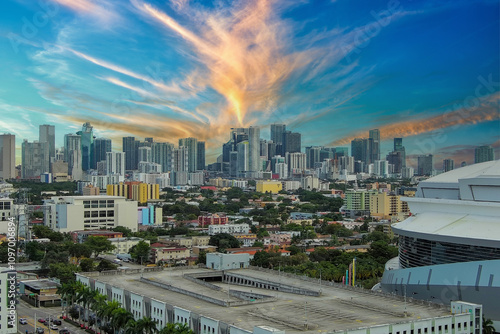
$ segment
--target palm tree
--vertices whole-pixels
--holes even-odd
[[[136,323],[138,328],[136,333],[153,334],[157,332],[156,322],[151,318],[149,317],[142,317],[144,318],[138,320]]]
[[[58,289],[57,293],[60,295],[62,300],[65,300],[66,304],[65,316],[66,315],[68,314],[69,307],[73,304],[68,302],[72,301],[75,297],[76,295],[75,286],[74,282],[70,283],[63,283]]]
[[[133,315],[128,311],[123,308],[119,307],[112,312],[111,324],[115,334],[117,333],[117,329],[120,329],[125,328],[126,324],[131,320],[133,320]]]
[[[137,322],[133,319],[131,319],[127,324],[125,329],[124,334],[132,334],[141,333],[141,330]]]
[[[494,326],[493,325],[493,321],[490,319],[486,319],[483,315],[482,320],[483,334],[491,334],[495,333],[496,330]]]
[[[103,304],[105,304],[107,296],[100,294],[97,290],[93,290],[91,294],[91,297],[89,303],[89,308],[93,313],[95,318],[95,322],[94,322],[96,333],[97,331],[97,325],[98,311]]]
[[[107,326],[107,324],[112,322],[113,313],[118,309],[120,308],[120,303],[117,301],[113,301],[107,301],[107,303],[103,306],[102,313],[101,313],[103,318],[105,319],[105,323]]]
[[[88,287],[84,285],[80,287],[79,288],[77,294],[77,299],[76,301],[82,306],[84,310],[83,321],[84,323],[89,320],[89,313],[87,309],[88,305],[91,301],[93,297],[93,290],[92,290]]]
[[[194,332],[192,329],[191,330],[187,324],[175,323],[167,323],[165,327],[158,332],[160,334],[194,334]]]

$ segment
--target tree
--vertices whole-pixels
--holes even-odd
[[[493,321],[490,319],[486,319],[483,315],[482,321],[483,333],[486,334],[492,334],[496,332],[496,330],[494,326],[493,325]]]
[[[196,262],[196,264],[206,264],[206,251],[201,250],[199,253],[198,258]]]
[[[74,274],[79,271],[79,267],[73,264],[61,263],[53,263],[49,265],[49,276],[51,277],[55,277],[59,279],[61,283],[68,283],[72,281],[74,281],[75,277]]]
[[[147,261],[149,258],[150,253],[151,249],[150,245],[144,241],[141,240],[141,241],[132,247],[130,248],[129,253],[134,260],[139,261]]]
[[[183,324],[177,323],[176,324],[172,323],[167,323],[165,327],[161,330],[160,329],[159,334],[194,334],[194,331],[190,329],[188,325],[187,324]]]
[[[260,251],[256,252],[252,261],[252,265],[262,267],[268,268],[269,267],[271,255],[268,252],[264,251]]]
[[[92,250],[89,246],[88,244],[76,243],[68,243],[68,251],[70,256],[79,258],[83,257],[90,258],[92,255]]]
[[[86,246],[87,244],[97,258],[101,253],[111,251],[116,247],[112,245],[112,244],[106,237],[102,236],[89,236],[85,242]]]
[[[46,269],[50,267],[51,264],[68,264],[69,255],[68,251],[58,252],[54,250],[49,250],[45,255],[41,262],[41,265],[42,269]]]
[[[102,259],[98,265],[97,264],[96,270],[100,272],[103,271],[115,270],[119,267],[111,262],[111,261],[104,259],[103,260]]]
[[[211,237],[209,241],[209,245],[212,245],[217,247],[219,252],[225,251],[225,249],[230,248],[236,248],[240,247],[240,244],[238,240],[233,236],[227,233],[221,233],[211,236]]]
[[[94,271],[95,267],[94,262],[95,261],[89,258],[84,258],[80,260],[80,267],[83,272],[89,272]]]
[[[152,334],[157,332],[157,328],[156,323],[154,320],[149,317],[143,317],[143,318],[136,321],[136,332],[134,333],[137,333]]]
[[[125,327],[130,320],[133,320],[133,315],[128,311],[121,307],[114,310],[111,315],[111,325],[114,330],[115,334],[117,331],[117,329],[125,328]]]
[[[113,228],[112,231],[117,232],[121,232],[123,235],[123,237],[128,237],[132,236],[132,230],[126,227],[122,226],[117,226]]]

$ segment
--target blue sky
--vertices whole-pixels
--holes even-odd
[[[98,137],[112,138],[115,150],[121,149],[121,136],[152,137],[158,140],[177,143],[178,138],[193,136],[207,141],[210,162],[218,155],[231,127],[257,125],[262,127],[262,138],[268,138],[270,122],[285,122],[290,129],[303,133],[303,145],[350,146],[351,138],[368,136],[368,129],[379,128],[383,139],[382,156],[390,151],[393,137],[403,137],[408,156],[434,153],[437,168],[445,157],[472,163],[474,146],[492,144],[500,157],[499,1],[286,1],[202,1],[182,0],[160,1],[126,0],[9,0],[2,1],[0,13],[0,131],[14,133],[19,148],[23,139],[37,140],[39,124],[56,124],[56,144],[61,147],[63,135],[78,131],[84,122],[90,121]]]

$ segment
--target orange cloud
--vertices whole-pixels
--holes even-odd
[[[482,101],[478,107],[474,108],[461,108],[454,110],[445,112],[439,115],[421,119],[417,119],[389,124],[377,127],[380,131],[381,139],[388,139],[396,137],[408,137],[430,132],[441,129],[463,125],[473,124],[500,119],[500,114],[498,110],[498,104],[500,101],[500,93],[495,93]],[[366,137],[369,129],[340,139],[329,144],[335,146],[349,144],[353,139]]]
[[[116,12],[105,7],[106,3],[100,0],[98,5],[95,1],[87,0],[51,0],[70,9],[78,13],[89,15],[96,17],[101,21],[109,21],[113,20],[117,18]]]
[[[270,1],[264,0],[249,1],[242,7],[225,16],[218,14],[205,13],[193,16],[202,18],[203,22],[196,27],[199,33],[194,32],[184,27],[167,14],[146,3],[138,1],[133,1],[134,5],[143,13],[177,34],[190,44],[208,73],[200,73],[199,77],[203,82],[203,76],[208,76],[208,84],[225,98],[227,105],[218,116],[218,120],[227,123],[237,122],[240,126],[246,126],[252,121],[248,116],[258,117],[259,112],[267,114],[273,111],[279,96],[279,89],[292,73],[310,63],[309,51],[294,53],[286,53],[287,39],[284,23],[274,18]]]

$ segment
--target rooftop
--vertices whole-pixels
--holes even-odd
[[[449,314],[449,310],[424,303],[415,303],[409,297],[406,306],[403,298],[380,294],[363,289],[351,288],[325,281],[321,283],[317,280],[270,270],[244,269],[226,271],[231,275],[244,277],[250,279],[265,281],[321,293],[317,297],[247,286],[224,283],[214,280],[209,282],[219,286],[221,290],[210,289],[185,278],[188,275],[214,275],[215,271],[207,269],[194,268],[171,268],[160,271],[118,275],[87,273],[92,279],[179,307],[251,331],[254,326],[265,325],[292,333],[312,333],[333,331],[428,318]],[[269,301],[228,307],[220,306],[201,299],[167,290],[148,282],[168,284],[174,287],[190,291],[210,298],[237,303],[237,299],[228,293],[228,289],[276,297]],[[308,330],[304,330],[303,325],[308,324]],[[405,307],[409,316],[404,317]]]

